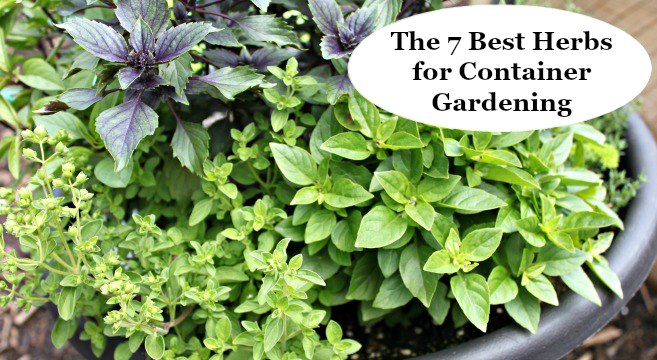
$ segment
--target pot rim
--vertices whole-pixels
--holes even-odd
[[[461,360],[490,359],[520,360],[525,359],[560,359],[608,324],[636,293],[647,277],[657,256],[657,146],[650,130],[640,116],[636,113],[631,113],[627,133],[627,170],[634,177],[643,172],[647,179],[629,205],[624,220],[625,230],[620,232],[610,248],[605,254],[610,266],[618,276],[621,282],[624,296],[622,300],[602,286],[595,286],[603,305],[598,306],[570,290],[561,296],[559,306],[543,306],[537,333],[533,335],[516,324],[509,325],[480,337],[437,352],[414,358],[418,360],[441,359]]]

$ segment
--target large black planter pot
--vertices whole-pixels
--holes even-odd
[[[633,297],[647,277],[657,256],[657,147],[649,129],[638,115],[632,115],[627,135],[628,143],[626,168],[631,175],[636,176],[643,170],[647,179],[634,199],[628,207],[624,220],[625,230],[619,234],[605,256],[622,283],[624,298],[620,299],[607,290],[598,290],[603,305],[599,307],[571,291],[563,294],[558,307],[544,306],[537,333],[533,335],[516,325],[510,325],[478,338],[438,352],[417,358],[419,360],[440,359],[461,360],[493,359],[505,360],[524,359],[541,360],[560,359],[597,332],[615,317],[626,303]]]
[[[635,294],[646,278],[657,255],[657,145],[648,128],[638,115],[631,115],[627,136],[628,146],[625,166],[630,174],[635,176],[643,171],[649,181],[644,183],[635,199],[629,204],[624,221],[626,229],[619,234],[609,251],[605,255],[612,268],[620,278],[625,297],[620,299],[608,291],[600,289],[599,293],[603,306],[599,307],[573,292],[567,292],[560,297],[560,305],[556,307],[548,306],[543,310],[537,334],[533,335],[516,325],[510,325],[481,337],[435,353],[422,356],[417,360],[441,359],[486,360],[506,360],[523,359],[542,360],[559,359],[571,351],[607,324]],[[79,340],[79,333],[82,329],[82,322],[77,334],[70,340],[71,345],[88,359],[95,359],[89,342]],[[101,359],[113,359],[114,349],[124,340],[120,338],[108,338],[107,348]],[[133,359],[145,359],[143,348],[133,355]],[[53,315],[57,317],[57,311],[53,304],[49,304]]]

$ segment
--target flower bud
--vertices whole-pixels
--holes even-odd
[[[21,137],[25,140],[26,140],[30,141],[34,139],[34,133],[33,131],[28,129],[29,130],[23,130],[21,133]]]
[[[64,176],[70,178],[75,170],[75,165],[69,162],[70,163],[64,163],[62,166],[62,172],[63,174],[67,174],[68,176]],[[70,175],[68,175],[69,173]]]
[[[25,148],[24,150],[23,148],[23,156],[27,159],[35,159],[37,158],[37,154],[33,149],[29,148]]]
[[[37,126],[34,130],[34,133],[39,140],[41,140],[47,137],[48,135],[47,131],[46,131],[45,127],[40,125],[41,126]]]
[[[63,143],[59,142],[58,142],[55,148],[55,151],[59,154],[67,154],[69,150]]]

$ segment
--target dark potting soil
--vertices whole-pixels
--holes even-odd
[[[424,309],[416,311],[419,307],[407,306],[396,312],[390,317],[401,322],[393,324],[382,321],[369,325],[364,325],[358,322],[358,308],[352,304],[335,307],[332,311],[332,318],[340,324],[343,328],[345,338],[351,338],[362,344],[361,350],[356,354],[352,355],[350,359],[405,359],[438,351],[454,345],[485,335],[485,334],[469,323],[456,329],[450,314],[442,325],[435,323]],[[488,332],[494,331],[507,325],[512,321],[505,312],[503,306],[493,306],[491,310]]]

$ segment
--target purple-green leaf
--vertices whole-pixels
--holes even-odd
[[[96,130],[105,143],[106,147],[115,160],[116,164],[115,170],[119,171],[124,168],[129,161],[132,154],[141,140],[145,137],[153,134],[158,124],[158,115],[138,97],[134,99],[104,111],[100,114],[96,120]]]
[[[202,125],[188,122],[178,122],[176,129],[173,136],[171,145],[173,150],[173,154],[181,163],[184,166],[196,173],[201,173],[203,168],[203,162],[207,159],[209,152],[209,136],[207,131]]]
[[[252,67],[259,71],[265,71],[268,66],[275,66],[297,54],[298,50],[285,49],[274,47],[270,47],[266,48],[262,48],[255,51],[251,56],[251,61]]]
[[[327,99],[329,103],[334,104],[338,101],[341,96],[348,94],[353,90],[353,86],[351,82],[347,73],[339,75],[330,78],[327,84]]]
[[[223,96],[230,100],[236,95],[252,87],[260,85],[264,76],[255,72],[247,67],[243,66],[235,68],[224,67],[208,75],[196,78],[196,79],[212,86],[218,90]]]
[[[136,80],[141,76],[144,70],[143,68],[138,69],[130,67],[126,67],[118,70],[118,77],[119,83],[122,89],[126,89]]]
[[[108,61],[117,62],[125,62],[128,55],[128,47],[123,37],[117,32],[110,27],[101,23],[83,18],[76,18],[64,24],[56,25],[67,31],[73,38],[75,42],[87,51],[95,56]]]
[[[117,6],[115,13],[122,27],[128,31],[133,33],[133,29],[140,17],[149,25],[155,38],[159,38],[167,28],[169,23],[169,16],[170,12],[166,0],[117,0]]]
[[[187,23],[168,29],[157,41],[154,53],[156,61],[162,63],[170,61],[176,58],[189,50],[201,41],[210,33],[215,31],[214,27],[208,23],[196,22],[198,23]]]
[[[220,67],[235,67],[239,66],[244,59],[239,55],[231,51],[224,49],[211,49],[204,52],[204,56],[211,62],[213,66]]]
[[[376,26],[376,13],[374,8],[361,8],[353,13],[347,18],[345,23],[347,28],[350,29],[354,36],[356,44],[361,42],[362,40],[373,32]]]
[[[327,35],[322,38],[320,45],[322,56],[326,59],[337,59],[343,57],[352,51],[348,49],[345,49],[342,43],[338,37],[331,35]]]
[[[63,102],[73,109],[80,110],[85,110],[90,106],[103,99],[103,97],[97,95],[97,91],[94,89],[83,89],[77,88],[68,90],[59,96],[59,100]]]
[[[215,31],[207,35],[205,39],[206,42],[213,45],[228,47],[243,47],[237,39],[231,28],[227,28],[219,29],[215,28]]]
[[[309,0],[309,7],[313,16],[313,19],[322,33],[326,35],[331,35],[338,36],[338,24],[344,22],[344,18],[339,6],[335,0]]]
[[[134,51],[141,52],[146,52],[153,51],[155,44],[155,40],[154,35],[149,25],[140,17],[135,24],[132,30],[131,36],[129,42]]]
[[[299,47],[296,35],[290,26],[280,19],[272,15],[254,15],[245,17],[237,21],[238,26],[243,30],[243,34],[248,40],[256,42],[269,42],[277,44],[279,46],[285,46],[290,45]]]

